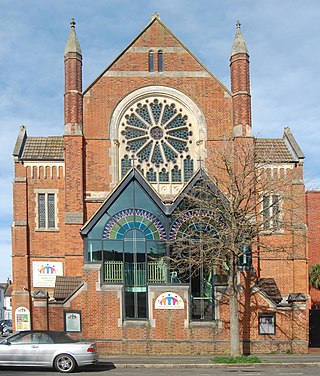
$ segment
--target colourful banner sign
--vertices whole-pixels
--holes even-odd
[[[63,276],[63,262],[45,261],[41,262],[35,261],[32,268],[33,274],[33,287],[54,287],[55,285],[56,276]]]
[[[31,327],[30,322],[30,312],[28,308],[24,307],[18,307],[15,311],[15,327],[16,331],[30,330]]]
[[[172,292],[164,292],[158,296],[155,302],[155,309],[184,309],[184,302],[182,298],[176,293]]]

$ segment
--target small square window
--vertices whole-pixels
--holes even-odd
[[[68,310],[64,311],[64,321],[65,331],[70,332],[81,332],[82,330],[82,324],[81,311],[79,310],[73,310],[71,311]]]
[[[276,330],[275,315],[274,313],[260,313],[258,317],[259,325],[259,335],[274,335],[276,334]]]

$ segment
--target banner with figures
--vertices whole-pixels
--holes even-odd
[[[171,292],[164,292],[158,296],[155,302],[155,309],[184,309],[184,302],[182,298],[177,293]]]
[[[56,276],[63,276],[63,262],[45,261],[40,261],[42,262],[35,261],[32,268],[33,274],[33,287],[54,287],[55,285]]]

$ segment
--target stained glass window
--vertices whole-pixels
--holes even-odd
[[[123,177],[130,169],[131,167],[131,162],[128,156],[129,155],[126,155],[122,158],[121,163],[121,169]]]
[[[107,222],[103,231],[102,239],[123,239],[126,232],[130,230],[135,228],[144,233],[145,238],[148,240],[166,240],[166,234],[165,229],[161,221],[152,213],[146,210],[142,209],[125,209],[115,214],[108,222]]]
[[[48,193],[48,228],[55,228],[55,196],[56,195]]]
[[[181,180],[181,170],[177,167],[179,166],[174,166],[173,170],[172,171],[172,181],[175,182],[180,182]]]
[[[190,156],[187,156],[185,160],[184,161],[184,181],[188,181],[191,177],[193,174],[194,170],[194,166],[193,161]]]
[[[38,193],[38,229],[52,229],[56,228],[56,205],[55,194],[53,193]]]
[[[152,169],[150,169],[147,173],[147,180],[150,182],[155,182],[157,181],[156,172]]]
[[[38,227],[41,228],[46,228],[46,209],[45,196],[47,196],[43,193],[42,193],[38,195]]]
[[[162,182],[168,182],[169,180],[169,175],[168,171],[167,171],[164,169],[162,169],[159,174],[159,181]]]
[[[195,131],[193,118],[187,110],[173,99],[159,96],[151,96],[138,101],[126,110],[120,123],[120,145],[119,152],[121,156],[121,173],[123,177],[131,166],[130,162],[126,153],[130,153],[130,158],[136,158],[139,166],[140,171],[144,174],[148,181],[152,183],[168,182],[175,183],[187,182],[192,176],[194,172],[195,145],[193,136]],[[159,56],[161,62],[162,56],[161,50]]]

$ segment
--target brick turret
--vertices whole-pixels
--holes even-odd
[[[82,109],[82,52],[75,31],[75,22],[73,18],[70,24],[71,24],[71,28],[68,40],[66,45],[64,54],[65,74],[65,84],[64,107],[65,135],[82,135],[83,112]]]
[[[75,22],[72,18],[71,25],[71,29],[64,53],[65,76],[64,115],[65,120],[64,139],[65,167],[65,205],[66,243],[67,247],[66,252],[70,259],[70,263],[66,257],[65,271],[68,275],[68,269],[73,269],[75,273],[80,272],[80,265],[72,265],[73,261],[73,255],[79,254],[82,249],[81,239],[79,237],[79,228],[84,223],[83,212],[83,136],[83,106],[82,83],[82,54],[75,30]]]
[[[249,54],[243,37],[240,28],[240,24],[238,20],[237,25],[237,29],[232,48],[230,60],[231,80],[231,89],[233,97],[233,115],[234,137],[252,137],[251,120],[251,104],[250,85],[249,62]]]

